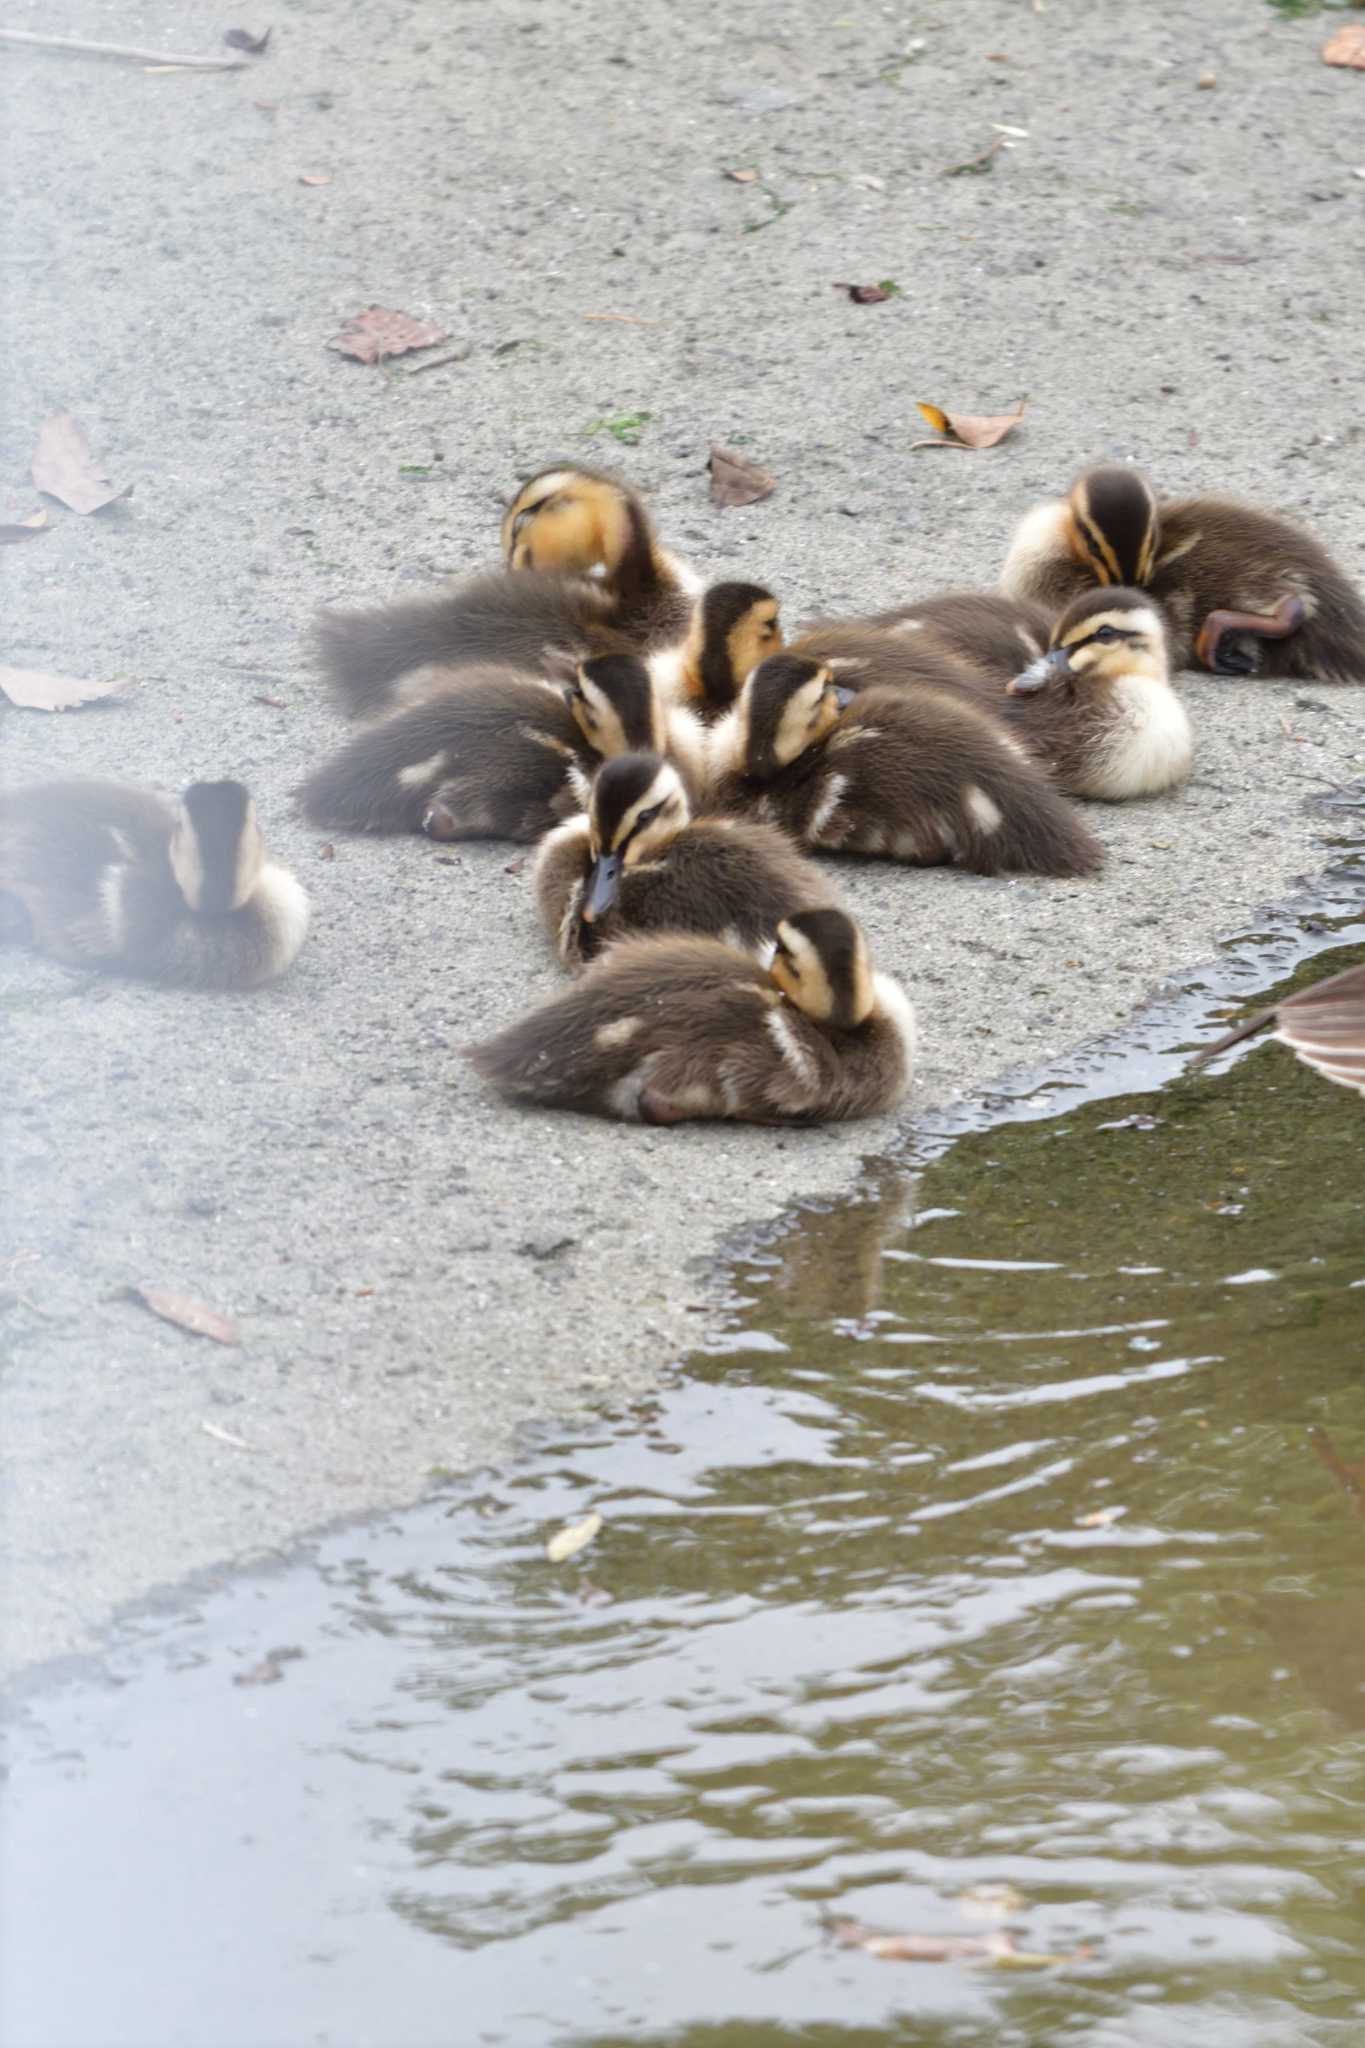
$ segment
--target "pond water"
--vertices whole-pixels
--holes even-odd
[[[1217,972],[1068,1067],[922,1129],[906,1159],[874,1165],[852,1200],[786,1216],[743,1249],[725,1340],[675,1371],[654,1403],[546,1435],[516,1467],[457,1485],[420,1509],[330,1536],[282,1571],[239,1579],[128,1625],[102,1667],[30,1690],[10,1721],[0,2025],[5,2048],[265,2048],[671,2044],[669,2048],[866,2048],[892,2042],[1105,2048],[1360,2048],[1365,2022],[1365,1105],[1272,1045],[1181,1075],[1219,1000],[1362,957],[1365,863],[1352,854],[1320,895],[1232,948]],[[871,1954],[835,1924],[1021,1951],[906,1962]],[[547,1562],[546,1536],[595,1509],[603,1530],[569,1563]]]

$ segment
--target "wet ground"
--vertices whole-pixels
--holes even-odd
[[[1076,1062],[921,1132],[914,1157],[872,1168],[850,1202],[789,1213],[735,1259],[730,1332],[673,1376],[657,1400],[544,1438],[515,1468],[459,1484],[426,1508],[335,1535],[292,1565],[141,1616],[102,1663],[31,1685],[11,1721],[1,2035],[9,2048],[415,2044],[860,2048],[886,2042],[1162,2048],[1354,2048],[1365,2035],[1365,1225],[1361,1103],[1271,1045],[1171,1080],[1228,1002],[1362,957],[1365,856],[1357,849],[1319,892],[1231,949],[1217,971]],[[894,1962],[856,1945],[871,1932],[1014,1951]],[[595,1510],[597,1540],[556,1566],[545,1540]]]

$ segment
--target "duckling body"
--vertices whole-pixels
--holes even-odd
[[[748,679],[735,709],[712,735],[710,806],[719,811],[769,820],[807,847],[890,858],[921,865],[957,864],[988,875],[1010,870],[1068,876],[1092,873],[1104,858],[1097,840],[999,720],[958,695],[925,686],[910,690],[883,685],[854,692],[830,666],[789,652],[764,662]]]
[[[1000,578],[1005,593],[1060,609],[1095,584],[1139,586],[1163,607],[1175,667],[1199,665],[1219,674],[1365,682],[1365,604],[1318,538],[1287,516],[1217,496],[1160,501],[1146,477],[1124,466],[1087,471],[1064,499],[1034,506],[1017,527]]]
[[[856,659],[859,665],[847,678],[857,688],[922,679],[934,682],[948,673],[959,678],[961,686],[986,699],[1047,650],[1054,613],[1041,604],[995,591],[953,591],[863,618],[846,621],[820,620],[805,628],[789,645],[789,651],[822,660]]]
[[[859,928],[840,910],[795,914],[777,924],[771,970],[715,939],[675,934],[620,939],[566,991],[486,1043],[467,1050],[475,1069],[512,1100],[650,1123],[716,1118],[768,1123],[853,1118],[892,1108],[908,1084],[914,1045],[914,1010],[896,982],[871,972]]]
[[[586,805],[593,775],[604,758],[635,749],[654,749],[673,758],[689,789],[699,788],[703,773],[701,730],[685,711],[660,704],[645,665],[636,655],[608,655],[565,666],[565,683],[488,666],[435,673],[423,699],[363,727],[303,784],[300,795],[306,816],[319,827],[385,833],[422,831],[440,840],[494,836],[530,843]]]
[[[534,885],[542,922],[565,964],[577,966],[623,935],[672,931],[715,935],[743,952],[763,953],[779,920],[795,911],[838,906],[837,892],[775,827],[725,818],[693,818],[678,771],[654,754],[627,754],[605,764],[593,784],[589,812],[558,827],[543,842],[534,867]]]
[[[1190,770],[1194,744],[1187,714],[1169,680],[1162,615],[1150,594],[1137,590],[1106,588],[1084,592],[1062,615],[1051,633],[1048,651],[1007,685],[1010,727],[1050,769],[1057,786],[1074,796],[1116,801],[1156,794],[1184,781]]]
[[[1298,1057],[1329,1079],[1365,1094],[1365,962],[1322,980],[1244,1021],[1196,1057],[1199,1064],[1259,1031],[1275,1024],[1274,1037],[1291,1047]]]
[[[179,804],[153,790],[115,782],[73,781],[9,790],[0,797],[0,900],[5,903],[4,927],[65,964],[105,969],[175,985],[221,990],[253,987],[274,979],[290,965],[306,935],[310,906],[303,890],[288,870],[266,861],[248,792],[237,782],[193,783]]]
[[[702,579],[659,542],[641,496],[615,476],[579,465],[561,465],[538,473],[521,486],[506,509],[502,525],[503,557],[510,568],[598,576],[610,599],[612,621],[637,651],[648,653],[681,641],[688,632]]]

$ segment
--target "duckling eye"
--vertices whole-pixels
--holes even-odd
[[[642,828],[653,822],[659,815],[663,807],[662,801],[639,815],[636,822],[636,829]]]
[[[1095,639],[1105,643],[1113,643],[1120,638],[1119,631],[1110,625],[1103,625],[1096,631]]]

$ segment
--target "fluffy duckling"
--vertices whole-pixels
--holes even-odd
[[[178,803],[152,790],[115,782],[71,781],[10,790],[0,796],[0,902],[6,903],[5,931],[66,964],[105,969],[177,985],[219,990],[253,987],[277,978],[291,964],[307,934],[309,899],[290,872],[266,860],[249,792],[236,780],[190,784]]]
[[[988,875],[1010,870],[1065,876],[1089,874],[1102,865],[1102,847],[1000,720],[947,690],[880,687],[854,693],[828,664],[788,652],[763,662],[748,679],[734,709],[712,734],[710,804],[717,810],[769,819],[808,847],[886,857],[923,865],[954,863]]]
[[[783,639],[779,621],[779,600],[762,585],[733,581],[712,585],[697,599],[686,640],[676,649],[665,650],[651,659],[651,668],[661,689],[709,725],[732,705],[745,678],[756,664],[782,648]]]
[[[593,775],[603,759],[637,749],[671,756],[690,789],[699,790],[704,774],[702,730],[686,711],[661,704],[644,663],[638,656],[613,654],[565,664],[563,685],[491,666],[444,672],[432,681],[426,698],[362,728],[302,785],[299,795],[306,817],[319,827],[385,833],[424,831],[439,840],[492,836],[530,843],[586,805]]]
[[[993,591],[953,591],[867,617],[846,621],[820,619],[801,631],[788,650],[822,660],[858,662],[850,677],[858,687],[938,678],[946,672],[961,673],[965,685],[976,684],[983,697],[999,689],[1046,651],[1054,614],[1041,605]]]
[[[1197,1065],[1272,1024],[1278,1026],[1273,1035],[1292,1049],[1301,1059],[1328,1078],[1365,1094],[1365,962],[1325,979],[1250,1017],[1196,1056]]]
[[[1081,591],[1096,584],[1137,586],[1150,592],[1165,612],[1176,667],[1199,664],[1217,674],[1365,682],[1365,604],[1317,538],[1287,516],[1222,498],[1159,500],[1149,481],[1134,469],[1112,464],[1081,475],[1065,500],[1035,505],[1017,527],[1000,578],[1005,593],[1061,609]]]
[[[606,762],[593,783],[588,814],[561,825],[544,840],[535,864],[534,883],[542,923],[565,963],[577,967],[622,934],[667,931],[713,934],[738,950],[762,955],[779,920],[795,911],[838,906],[838,894],[775,826],[709,817],[693,820],[682,780],[674,766],[653,753],[635,753]]]
[[[1117,801],[1154,794],[1182,782],[1190,771],[1193,741],[1187,713],[1170,683],[1162,615],[1150,596],[1134,589],[1108,588],[1084,593],[1063,614],[1050,636],[1049,650],[1007,685],[1011,728],[1049,766],[1059,787],[1075,796]]]
[[[502,551],[509,568],[594,575],[610,598],[612,622],[644,653],[677,643],[686,635],[702,580],[660,544],[641,498],[632,488],[606,473],[575,464],[546,469],[523,484],[506,509],[502,524]]]
[[[466,1050],[477,1071],[512,1100],[656,1124],[715,1118],[770,1123],[847,1119],[888,1111],[908,1086],[915,1036],[914,1009],[897,983],[871,970],[861,930],[843,911],[829,908],[794,912],[777,924],[775,952],[768,968],[715,939],[676,935],[621,939],[570,988],[490,1040]]]

